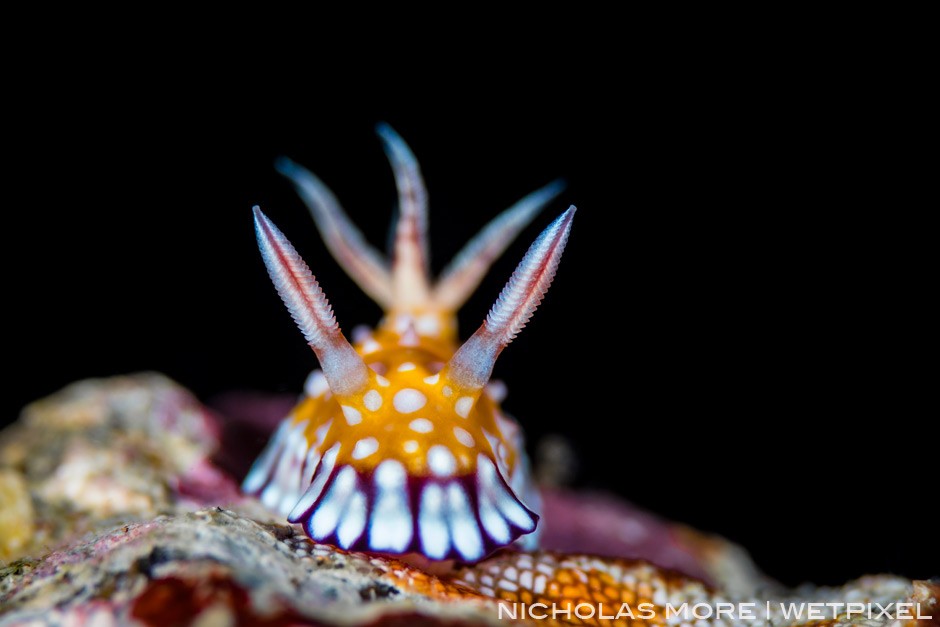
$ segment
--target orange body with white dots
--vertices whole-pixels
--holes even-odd
[[[313,214],[328,246],[352,277],[387,310],[377,330],[357,333],[352,344],[342,334],[314,277],[283,234],[256,208],[255,221],[259,247],[276,288],[322,364],[307,380],[304,397],[280,426],[244,481],[243,488],[292,522],[300,523],[311,538],[344,548],[398,554],[416,553],[432,560],[479,561],[495,550],[518,541],[530,549],[536,545],[538,494],[531,481],[519,425],[499,409],[504,387],[489,381],[495,360],[530,318],[552,280],[570,231],[574,207],[557,218],[532,245],[480,328],[463,345],[457,342],[455,310],[479,282],[490,263],[558,190],[557,184],[538,190],[496,218],[457,258],[433,286],[427,274],[426,196],[416,161],[405,143],[385,125],[378,129],[396,174],[401,206],[391,263],[366,244],[327,188],[309,172],[286,161],[279,168],[294,181]]]
[[[440,368],[453,352],[437,342],[420,340],[413,346],[401,346],[402,338],[393,333],[380,333],[378,340],[370,336],[354,345],[374,374],[369,377],[370,384],[364,392],[340,405],[334,401],[325,379],[319,371],[313,375],[309,395],[295,411],[294,421],[308,421],[307,437],[310,441],[320,425],[335,420],[321,446],[326,450],[338,443],[356,441],[348,456],[341,452],[337,463],[349,463],[362,472],[373,471],[379,460],[392,459],[400,461],[411,476],[435,474],[428,462],[430,451],[441,446],[452,455],[454,469],[449,474],[465,475],[475,472],[477,455],[493,455],[511,470],[515,464],[514,444],[508,440],[515,428],[500,411],[496,400],[485,391],[475,403],[472,396],[464,395],[451,383],[440,378]]]

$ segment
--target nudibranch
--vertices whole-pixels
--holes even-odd
[[[499,408],[505,388],[490,379],[497,357],[527,323],[551,283],[567,241],[576,209],[572,206],[551,223],[532,244],[475,334],[458,346],[455,313],[478,284],[495,258],[562,188],[557,182],[530,194],[495,218],[462,250],[433,285],[429,275],[427,236],[427,196],[417,161],[407,144],[386,124],[377,128],[394,173],[400,201],[391,263],[367,243],[326,186],[310,172],[288,160],[278,161],[278,169],[292,180],[310,210],[329,250],[360,287],[383,307],[385,314],[376,330],[355,333],[351,344],[340,330],[325,295],[297,251],[257,206],[254,211],[257,240],[271,280],[322,366],[310,374],[300,403],[282,422],[242,484],[245,492],[258,495],[263,504],[301,525],[313,540],[347,549],[396,554],[418,554],[435,561],[454,559],[471,564],[516,541],[527,550],[536,546],[538,495],[531,478],[519,425]]]

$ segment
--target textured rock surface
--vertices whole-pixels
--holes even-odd
[[[207,504],[240,502],[237,484],[210,461],[220,439],[219,422],[184,389],[159,374],[79,382],[27,407],[18,422],[0,434],[0,493],[4,499],[0,521],[0,545],[7,560],[20,555],[35,555],[84,534]],[[24,516],[7,514],[8,510],[22,512]]]
[[[0,562],[0,625],[270,625],[317,624],[432,625],[507,624],[498,618],[498,600],[565,599],[603,589],[610,599],[654,600],[790,599],[757,572],[744,551],[722,540],[678,526],[601,495],[574,495],[556,489],[545,494],[545,545],[564,554],[504,554],[439,578],[394,559],[344,552],[310,542],[293,527],[276,520],[254,500],[239,495],[235,477],[243,471],[258,447],[248,434],[268,431],[285,410],[284,398],[231,397],[219,406],[232,418],[222,421],[167,378],[152,374],[78,383],[27,408],[18,423],[0,434]],[[913,600],[936,606],[937,586],[893,577],[871,577],[837,589],[801,589],[796,599],[821,601],[874,600],[885,603]],[[586,557],[578,553],[648,559],[709,583],[639,561]],[[549,585],[538,581],[547,572]]]
[[[190,513],[158,517],[150,522],[129,524],[53,552],[40,561],[20,564],[19,574],[3,578],[4,611],[11,610],[17,620],[47,620],[65,623],[71,620],[112,617],[121,625],[136,619],[146,624],[167,625],[207,612],[223,617],[236,613],[272,623],[299,621],[304,617],[350,624],[366,622],[391,609],[397,614],[418,611],[434,602],[427,596],[382,582],[384,571],[362,556],[342,554],[313,544],[296,534],[292,527],[259,523],[230,511],[212,508]],[[434,608],[436,613],[456,617],[486,617],[473,603]]]

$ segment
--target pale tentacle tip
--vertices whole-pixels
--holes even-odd
[[[568,185],[567,180],[560,177],[546,184],[540,191],[543,196],[550,198],[556,196],[566,189]]]
[[[556,231],[563,230],[568,231],[571,227],[571,223],[575,214],[577,211],[577,207],[572,204],[569,208],[558,217],[546,230]]]
[[[275,158],[273,165],[275,170],[280,174],[288,178],[294,178],[298,172],[304,168],[286,156],[279,156]]]
[[[415,157],[408,145],[400,135],[387,122],[380,122],[376,124],[375,131],[383,143],[387,151],[398,156],[401,159],[408,161],[415,161]]]
[[[401,138],[391,125],[383,121],[381,121],[375,124],[375,131],[384,141],[390,141],[401,140]]]

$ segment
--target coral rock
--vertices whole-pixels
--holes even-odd
[[[477,565],[435,574],[391,557],[343,551],[313,542],[236,489],[237,459],[219,463],[221,442],[239,441],[238,428],[273,423],[264,415],[285,405],[283,398],[253,397],[250,419],[223,421],[201,406],[189,393],[162,376],[150,374],[79,383],[27,408],[18,423],[0,434],[0,560],[0,625],[505,625],[520,607],[512,602],[545,602],[570,607],[576,599],[591,599],[616,612],[615,603],[655,603],[657,615],[633,624],[665,624],[662,604],[675,602],[766,601],[918,603],[940,624],[937,584],[887,576],[867,577],[840,588],[805,588],[787,593],[760,574],[742,549],[723,540],[672,524],[603,495],[574,495],[557,489],[546,494],[544,543],[554,551],[501,553]],[[515,625],[597,624],[596,620],[568,616],[546,621],[524,613],[515,617]],[[839,622],[881,626],[891,619],[839,616]],[[799,625],[810,621],[785,618],[774,609],[773,624]],[[585,508],[594,515],[567,517],[564,511]],[[225,401],[236,414],[237,396]]]

